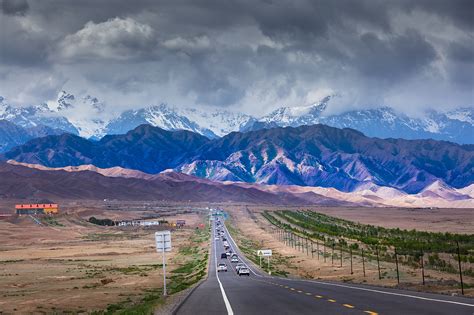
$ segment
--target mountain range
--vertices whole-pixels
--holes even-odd
[[[254,187],[245,187],[199,179],[187,175],[168,172],[152,176],[135,171],[117,168],[112,169],[101,169],[89,166],[76,168],[54,169],[11,162],[13,163],[0,163],[0,199],[24,199],[32,201],[44,199],[65,200],[75,200],[79,199],[94,200],[112,199],[123,200],[146,200],[186,202],[223,202],[265,204],[292,204],[351,205],[351,202],[341,201],[314,193],[306,194],[292,193],[283,191],[279,192],[264,191]]]
[[[26,163],[55,167],[77,166],[90,164],[102,168],[119,167],[138,170],[151,174],[159,173],[170,169],[182,173],[212,180],[277,185],[290,185],[333,188],[345,192],[354,192],[372,186],[393,188],[404,193],[416,194],[438,181],[451,187],[461,189],[474,183],[474,145],[461,145],[446,141],[426,140],[383,139],[368,137],[358,131],[347,128],[342,129],[321,125],[293,127],[281,127],[244,132],[233,132],[221,138],[209,139],[197,133],[183,130],[169,131],[149,125],[142,125],[123,135],[109,135],[96,142],[71,134],[53,135],[34,139],[3,154],[3,158]]]
[[[258,117],[215,108],[205,109],[179,108],[163,104],[146,106],[112,115],[106,109],[107,105],[95,97],[88,95],[75,96],[62,90],[55,101],[46,102],[36,106],[16,107],[10,105],[4,98],[0,97],[0,120],[6,120],[25,128],[44,126],[97,140],[106,135],[123,134],[142,124],[149,124],[167,130],[188,130],[205,136],[211,139],[222,137],[234,131],[241,132],[278,127],[296,127],[304,125],[323,124],[340,128],[350,128],[358,130],[369,136],[384,138],[427,139],[445,140],[463,144],[474,144],[474,108],[461,108],[447,112],[427,111],[420,117],[410,117],[389,107],[383,107],[361,110],[351,110],[336,114],[330,114],[332,96],[310,105],[297,107],[281,107],[262,117]]]
[[[64,131],[59,129],[55,129],[42,125],[36,125],[38,126],[24,128],[6,120],[0,120],[0,152],[5,152],[16,146],[23,144],[32,139],[49,135],[58,135],[64,133]]]
[[[83,165],[75,167],[51,168],[39,165],[10,161],[0,164],[0,199],[25,199],[33,202],[44,198],[57,200],[74,199],[102,200],[106,199],[129,200],[152,200],[182,202],[228,202],[244,204],[351,206],[441,207],[474,207],[474,185],[461,189],[454,189],[438,181],[433,183],[418,194],[410,195],[392,188],[368,185],[356,191],[347,193],[331,188],[269,185],[245,183],[216,182],[170,171],[154,175],[119,167],[102,169],[92,165]]]

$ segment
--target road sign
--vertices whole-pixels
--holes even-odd
[[[172,248],[171,243],[171,236],[170,231],[157,231],[159,232],[155,232],[155,234],[156,248],[157,252],[164,252],[162,251],[170,252]]]
[[[257,250],[257,255],[260,256],[265,257],[272,256],[272,250],[264,249],[266,250]]]
[[[170,231],[157,231],[159,232],[155,232],[155,236],[156,248],[157,252],[161,252],[162,253],[163,263],[163,276],[164,282],[163,295],[165,296],[167,295],[166,284],[166,261],[165,252],[170,252],[172,247],[171,246],[171,235]]]

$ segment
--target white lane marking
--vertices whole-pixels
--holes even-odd
[[[328,283],[316,281],[301,280],[297,279],[292,280],[288,279],[288,281],[300,281],[304,282],[315,283],[325,285],[334,286],[352,289],[366,291],[383,294],[398,296],[430,301],[444,303],[455,304],[465,306],[474,307],[474,304],[471,304],[453,301],[439,299],[423,297],[419,296],[399,293],[383,291],[379,290],[359,287],[350,286],[339,284],[332,283]],[[287,280],[283,278],[279,279],[285,280]]]
[[[216,275],[219,285],[223,298],[227,310],[227,314],[229,315],[233,315],[234,314],[230,303],[228,299],[222,284],[219,278],[217,268],[217,252],[216,243],[214,240],[213,244],[214,248],[215,264],[215,269]],[[214,235],[214,230],[213,233]]]
[[[312,283],[341,287],[345,288],[365,291],[383,294],[398,296],[430,301],[444,303],[453,304],[471,307],[474,307],[474,304],[471,304],[453,301],[424,297],[413,295],[399,293],[383,291],[379,290],[360,287],[357,287],[339,284],[331,283],[327,283],[318,281],[298,279],[287,279],[279,277],[271,277],[259,275],[254,272],[249,266],[248,268],[257,276],[267,278],[274,278],[282,280],[291,281],[298,281]],[[224,224],[224,226],[228,235],[236,247],[237,245],[230,234]]]

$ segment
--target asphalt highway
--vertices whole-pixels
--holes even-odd
[[[176,312],[181,315],[190,314],[269,314],[273,315],[282,314],[404,314],[427,314],[431,315],[440,314],[474,314],[474,299],[440,295],[341,283],[280,278],[267,275],[243,256],[225,227],[221,219],[221,225],[232,251],[238,254],[239,260],[247,265],[251,272],[251,276],[238,276],[235,270],[235,263],[231,263],[230,258],[221,260],[221,253],[225,252],[222,239],[215,240],[216,232],[216,221],[212,225],[212,235],[211,260],[208,278],[192,293]],[[228,272],[216,272],[216,265],[224,261],[228,267]]]

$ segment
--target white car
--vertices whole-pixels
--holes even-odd
[[[238,263],[239,261],[237,257],[232,257],[231,259],[231,263]]]
[[[227,265],[224,263],[219,263],[217,267],[217,271],[220,272],[222,271],[227,272]]]
[[[246,267],[241,267],[237,272],[239,276],[245,275],[250,276],[250,270]]]
[[[240,268],[244,267],[246,266],[242,263],[238,263],[235,267],[236,271],[238,272]]]

